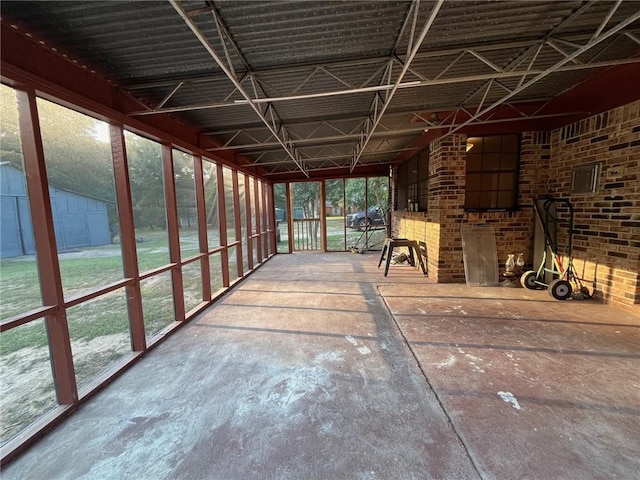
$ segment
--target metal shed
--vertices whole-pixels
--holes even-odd
[[[58,250],[62,251],[72,248],[103,245],[111,243],[107,205],[104,201],[51,186],[49,190]],[[35,254],[32,225],[24,175],[19,169],[7,163],[2,163],[0,167],[0,197],[1,201],[0,220],[0,258],[12,257]]]

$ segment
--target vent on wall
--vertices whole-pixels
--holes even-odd
[[[601,167],[601,163],[594,163],[596,164],[581,165],[573,167],[572,176],[572,193],[592,193],[597,192],[599,175]]]

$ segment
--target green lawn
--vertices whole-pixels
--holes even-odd
[[[344,217],[328,217],[326,222],[327,242],[327,249],[330,251],[348,251],[352,246],[361,247],[365,247],[372,250],[381,250],[383,242],[386,237],[386,230],[382,228],[368,231],[365,233],[359,230],[350,228],[344,229]],[[283,253],[288,252],[286,224],[280,225],[282,240],[278,245],[278,252]]]
[[[0,333],[0,382],[4,386],[1,400],[0,440],[5,441],[56,404],[49,362],[48,341],[44,320],[40,319]],[[125,287],[67,309],[67,317],[77,383],[82,387],[131,350],[130,330]],[[124,279],[120,246],[114,244],[59,253],[59,260],[64,296],[68,298]],[[4,320],[42,306],[40,287],[35,256],[0,259],[0,318]],[[169,270],[140,281],[145,329],[147,341],[174,321],[172,274]],[[140,273],[164,266],[169,262],[167,233],[161,229],[135,233],[142,240],[136,243]],[[184,266],[183,277],[185,304],[188,311],[203,302],[199,261]],[[181,230],[181,254],[184,259],[199,254],[197,231]],[[211,287],[214,294],[222,287],[220,254],[210,256]],[[233,256],[230,262],[231,278],[238,277],[236,264]]]
[[[59,261],[65,299],[120,280],[124,277],[119,244],[81,249],[77,252],[60,252]],[[40,287],[35,255],[0,260],[0,318],[5,319],[42,306]],[[99,298],[70,309],[70,313],[81,310],[83,327],[74,331],[79,338],[90,338],[122,331],[124,324],[118,320],[127,317],[126,306],[118,309],[110,308],[107,312],[101,311]],[[167,233],[161,230],[150,230],[136,233],[143,240],[137,244],[139,271],[142,273],[165,265],[169,262]],[[166,316],[168,306],[166,299],[172,296],[170,273],[164,273],[142,282],[143,302],[148,305],[144,320],[152,324],[157,316]],[[0,337],[0,352],[7,353],[28,346],[39,346],[47,343],[42,334],[31,334],[26,326],[5,332]],[[193,262],[185,267],[184,274],[185,295],[189,309],[201,302],[200,262]],[[220,276],[219,255],[211,256],[212,286],[219,290],[223,282],[215,276]],[[183,257],[187,258],[199,254],[198,243],[190,239],[181,248]],[[124,288],[100,298],[109,298],[124,294]],[[198,232],[186,232],[185,237],[192,236]],[[152,306],[156,304],[161,305],[160,310]],[[236,271],[234,263],[231,270]]]
[[[0,333],[0,379],[3,385],[2,409],[5,413],[0,424],[0,438],[4,442],[55,404],[55,396],[49,363],[48,342],[44,320],[37,320]],[[67,309],[67,317],[77,382],[79,386],[85,385],[111,365],[116,360],[131,350],[126,291],[124,287]],[[120,245],[114,244],[59,253],[59,262],[64,295],[68,298],[124,279]],[[0,318],[4,320],[42,306],[40,286],[35,255],[0,260]],[[172,274],[168,271],[140,281],[145,329],[148,340],[174,321]],[[167,231],[149,230],[135,233],[140,239],[136,245],[140,273],[161,267],[169,263]],[[201,264],[197,261],[184,266],[183,273],[185,305],[187,312],[202,302]],[[328,249],[341,251],[345,250],[345,231],[342,217],[335,217],[328,220]],[[182,258],[189,258],[199,253],[196,229],[180,231]],[[211,285],[212,293],[216,293],[222,287],[220,254],[210,256]],[[347,249],[363,234],[359,231],[347,229]],[[232,280],[238,276],[233,248],[230,252],[230,276]],[[246,247],[242,257],[246,260]]]

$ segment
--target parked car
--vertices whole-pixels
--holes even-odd
[[[363,230],[368,226],[370,228],[374,228],[386,224],[386,217],[382,209],[378,204],[369,208],[367,212],[361,211],[347,215],[346,222],[347,227]]]

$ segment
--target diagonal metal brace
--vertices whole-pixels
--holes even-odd
[[[365,122],[361,140],[357,142],[351,161],[350,170],[352,172],[357,164],[379,123],[401,83],[428,32],[433,24],[438,13],[443,4],[444,0],[439,0],[432,9],[417,38],[413,40],[413,33],[415,30],[415,24],[419,8],[419,1],[415,2],[411,11],[414,14],[408,16],[403,27],[402,32],[407,27],[409,22],[413,23],[412,33],[410,39],[410,50],[407,55],[402,69],[392,88],[387,94],[382,105],[378,101],[377,95],[369,115],[369,121]]]
[[[259,105],[253,102],[254,98],[245,89],[237,79],[235,74],[223,58],[221,58],[209,42],[204,34],[198,27],[191,18],[189,14],[183,7],[181,2],[177,0],[169,0],[170,3],[203,46],[225,74],[233,84],[237,90],[245,99],[263,123],[280,144],[288,155],[302,172],[308,177],[309,175],[305,166],[301,161],[301,156],[282,127],[279,132],[270,121],[264,115]]]

